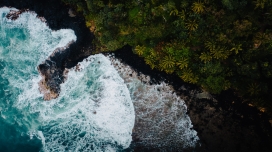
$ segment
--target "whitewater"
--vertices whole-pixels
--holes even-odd
[[[64,47],[71,42],[76,42],[76,36],[72,30],[68,29],[62,29],[57,31],[53,31],[33,12],[23,12],[17,20],[6,19],[6,15],[12,10],[16,11],[18,9],[4,7],[0,9],[0,130],[0,148],[5,151],[122,151],[130,146],[132,139],[132,133],[137,133],[143,142],[144,145],[156,147],[165,146],[168,142],[176,140],[173,146],[178,145],[182,147],[193,147],[198,140],[197,133],[192,129],[192,125],[190,119],[186,114],[187,108],[183,101],[173,92],[169,86],[163,83],[159,85],[148,85],[139,79],[127,76],[130,71],[118,70],[116,63],[121,64],[118,60],[99,54],[91,56],[79,63],[79,69],[73,68],[69,70],[67,79],[61,86],[61,91],[58,98],[48,101],[43,101],[43,94],[40,93],[38,84],[41,79],[37,69],[38,65],[44,61],[53,53],[55,49]],[[166,124],[173,129],[168,135],[162,134]],[[150,118],[149,115],[158,111],[166,114],[163,116],[158,114]],[[147,141],[147,137],[159,139],[153,142]],[[143,128],[139,123],[150,125]],[[141,110],[144,106],[145,110]]]

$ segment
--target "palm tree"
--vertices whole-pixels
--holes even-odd
[[[179,14],[178,10],[176,9],[172,10],[170,13],[170,15],[174,15],[175,16]]]
[[[205,44],[205,48],[206,48],[211,51],[213,51],[214,50],[216,46],[213,42],[207,41]]]
[[[217,46],[215,43],[208,41],[205,44],[205,48],[209,50],[212,55],[215,59],[225,59],[230,55],[230,51],[227,51],[226,47]],[[201,60],[205,62],[206,62],[210,60],[212,59],[208,57],[211,55],[209,54],[208,54],[202,53],[200,57]]]
[[[145,60],[146,64],[150,65],[150,66],[153,70],[155,67],[155,63],[156,61],[154,56],[152,55],[147,56],[144,60]]]
[[[269,36],[265,34],[267,33],[263,33],[259,32],[255,35],[254,40],[254,47],[257,48],[263,43],[267,43],[269,39],[268,37]]]
[[[199,58],[200,58],[201,61],[204,61],[204,63],[211,61],[212,57],[212,55],[208,52],[209,53],[203,52],[202,52]]]
[[[183,10],[177,15],[180,16],[181,19],[184,20],[185,20],[186,17],[185,10]]]
[[[185,24],[185,28],[190,31],[195,31],[198,27],[198,25],[194,19],[193,21],[189,21],[186,23]]]
[[[239,51],[242,51],[242,47],[241,49],[242,44],[237,44],[239,45],[235,45],[230,51],[235,51],[235,54],[238,54]]]
[[[187,68],[188,67],[188,63],[189,63],[187,58],[181,57],[182,58],[178,60],[180,61],[176,61],[178,62],[176,63],[180,69]]]
[[[247,93],[248,92],[251,96],[258,95],[259,94],[261,90],[259,85],[256,83],[251,83],[248,87]]]
[[[137,55],[142,56],[144,52],[145,48],[146,47],[137,45],[134,50]]]
[[[196,76],[193,74],[191,69],[187,68],[182,71],[182,75],[179,77],[182,78],[185,82],[194,83],[194,84],[197,83],[198,79],[198,76]]]
[[[172,70],[175,66],[175,59],[170,55],[165,57],[164,57],[160,63],[159,66],[162,71],[169,71],[170,73],[169,69],[171,69],[172,72]]]
[[[225,47],[217,47],[217,48],[211,51],[211,53],[215,59],[226,59],[228,57],[229,53],[227,52]]]
[[[199,2],[194,2],[192,5],[192,9],[195,13],[200,14],[204,12],[205,8],[204,4],[202,2],[198,1]]]

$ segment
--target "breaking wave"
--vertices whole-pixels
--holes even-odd
[[[83,61],[75,68],[69,70],[67,79],[61,86],[61,91],[58,98],[50,101],[44,101],[43,96],[39,91],[38,83],[41,79],[36,67],[50,56],[56,48],[64,47],[69,43],[77,40],[73,30],[63,29],[54,32],[47,26],[43,19],[39,18],[34,12],[24,12],[15,20],[7,19],[6,15],[11,11],[18,11],[16,8],[0,8],[0,130],[0,149],[4,151],[118,151],[129,147],[132,140],[132,132],[135,139],[136,146],[165,149],[173,147],[179,149],[194,147],[199,139],[196,131],[192,129],[192,124],[187,113],[187,108],[184,102],[174,91],[171,87],[165,83],[154,85],[148,84],[150,78],[144,75],[140,75],[128,66],[111,56],[106,57],[100,54],[91,56]]]
[[[114,151],[128,147],[131,141],[131,134],[134,123],[134,109],[130,97],[129,91],[115,69],[110,65],[110,61],[102,55],[91,56],[87,60],[80,63],[80,70],[76,69],[71,69],[68,75],[67,81],[61,85],[61,92],[58,98],[50,101],[44,101],[41,94],[38,89],[38,83],[41,78],[37,71],[37,66],[49,56],[57,47],[65,47],[70,41],[76,41],[76,37],[73,31],[68,29],[53,31],[32,12],[23,12],[18,19],[14,20],[7,19],[6,16],[11,10],[16,11],[16,9],[4,7],[0,9],[0,80],[0,123],[1,130],[12,130],[12,131],[0,134],[0,147],[5,151],[37,151],[37,149],[45,151]]]
[[[158,148],[162,151],[174,151],[189,148],[195,147],[199,140],[198,136],[196,131],[192,129],[193,127],[192,123],[188,115],[186,114],[187,110],[184,100],[179,97],[171,86],[163,82],[159,84],[149,85],[150,77],[135,71],[129,66],[121,62],[112,55],[108,55],[109,60],[110,60],[120,75],[124,80],[130,92],[133,104],[135,108],[135,125],[133,131],[135,142],[133,143],[137,146],[142,147],[148,148],[146,149]]]

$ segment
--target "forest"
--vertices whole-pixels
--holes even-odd
[[[231,89],[246,102],[251,105],[257,106],[261,111],[272,113],[272,18],[272,0],[166,0],[61,0],[66,4],[74,8],[77,13],[85,15],[86,25],[95,36],[96,53],[118,50],[127,44],[133,48],[134,53],[142,57],[151,68],[160,70],[170,74],[178,75],[183,81],[197,85],[205,90],[214,94],[218,94],[225,90]]]

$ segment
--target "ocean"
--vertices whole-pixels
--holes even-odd
[[[69,69],[66,81],[61,85],[61,91],[58,98],[47,101],[43,101],[43,94],[40,93],[38,83],[42,79],[37,70],[38,65],[42,63],[58,48],[63,48],[69,43],[76,40],[77,38],[73,30],[67,29],[61,29],[53,32],[34,12],[27,11],[21,14],[17,20],[6,19],[6,15],[11,11],[16,11],[15,8],[2,7],[0,11],[0,121],[0,147],[1,151],[110,151],[121,151],[129,147],[132,141],[132,132],[140,135],[143,144],[156,147],[163,146],[169,142],[167,146],[173,143],[182,147],[194,147],[198,139],[196,131],[192,130],[192,125],[190,119],[186,114],[187,108],[183,101],[173,92],[169,86],[162,84],[152,86],[142,82],[135,78],[131,79],[116,67],[113,63],[112,58],[99,54],[93,55],[79,63],[79,68],[75,68]],[[164,130],[166,125],[166,130],[170,126],[171,131]],[[155,115],[156,112],[161,115]],[[145,107],[144,111],[141,107]]]

